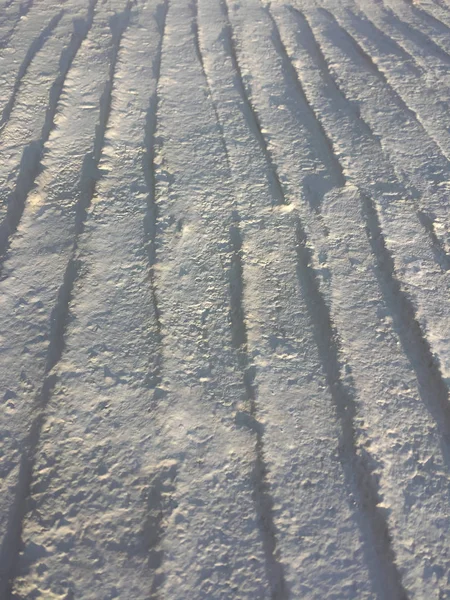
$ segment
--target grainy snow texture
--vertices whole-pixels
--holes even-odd
[[[450,3],[446,0],[147,0],[0,0],[0,600],[329,600],[449,600],[450,591]]]

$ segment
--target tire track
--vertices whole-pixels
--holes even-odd
[[[339,444],[339,454],[349,488],[354,491],[356,502],[361,513],[360,526],[365,535],[364,545],[366,554],[373,559],[367,562],[376,565],[376,570],[372,574],[374,580],[381,588],[381,597],[406,600],[407,596],[401,582],[401,577],[397,569],[386,519],[378,506],[380,500],[374,476],[367,451],[360,449],[354,422],[357,414],[356,402],[352,390],[353,386],[350,379],[349,385],[343,382],[340,375],[341,365],[338,335],[333,325],[329,309],[323,296],[312,265],[312,256],[307,244],[306,234],[299,219],[297,219],[295,235],[298,265],[297,274],[314,330],[316,342],[323,370],[337,413],[341,425],[342,437]]]
[[[0,272],[10,243],[10,239],[17,229],[24,210],[27,197],[32,188],[39,169],[45,145],[51,132],[58,104],[68,72],[81,45],[91,29],[97,0],[90,0],[86,19],[74,19],[74,31],[66,48],[62,51],[60,59],[60,72],[49,91],[49,100],[44,124],[42,130],[40,139],[30,143],[24,150],[15,188],[8,198],[6,215],[0,226]]]
[[[69,308],[74,284],[80,274],[81,262],[78,258],[78,239],[84,228],[84,220],[94,192],[98,165],[111,106],[112,85],[122,36],[128,24],[132,3],[128,2],[127,7],[120,17],[111,20],[112,35],[114,44],[110,68],[110,77],[101,100],[102,108],[96,132],[93,155],[88,157],[83,166],[82,180],[84,178],[84,189],[76,206],[75,237],[71,254],[51,317],[51,327],[46,365],[44,375],[44,382],[35,402],[35,416],[25,443],[20,465],[14,505],[11,512],[7,532],[0,550],[0,564],[2,564],[2,579],[0,583],[0,597],[9,600],[12,596],[12,587],[17,568],[20,550],[22,532],[32,480],[32,474],[37,450],[45,417],[45,411],[53,392],[57,376],[51,371],[61,358],[64,347],[64,336],[69,314]],[[83,33],[85,38],[92,23],[95,3],[91,3],[92,12],[88,30]],[[67,50],[67,64],[70,65],[75,55]],[[83,41],[77,36],[77,50]],[[63,81],[69,69],[68,65]]]
[[[201,50],[198,21],[198,0],[193,0],[191,5],[193,17],[192,20],[192,30],[196,54],[205,80],[208,92],[214,112],[218,131],[219,131],[222,146],[226,160],[228,169],[230,172],[230,166],[229,157],[225,141],[223,129],[218,113],[208,76],[205,68],[203,54]]]
[[[161,70],[162,53],[167,15],[169,8],[169,0],[165,0],[162,4],[158,5],[156,15],[160,36],[156,57],[153,62],[153,71],[156,82],[155,91],[150,100],[146,118],[144,142],[145,152],[143,158],[143,171],[148,191],[147,204],[147,214],[144,220],[144,230],[146,239],[151,295],[155,316],[157,342],[159,347],[159,352],[154,358],[154,363],[151,371],[148,375],[148,384],[155,389],[161,381],[162,353],[161,349],[162,333],[162,328],[157,291],[155,272],[158,222],[158,208],[156,200],[156,186],[155,167],[156,145],[155,137],[156,133],[159,99],[158,88]]]
[[[232,345],[237,351],[239,365],[243,373],[246,402],[248,406],[248,414],[241,413],[236,414],[237,423],[246,425],[255,435],[256,457],[252,476],[255,492],[255,501],[259,525],[262,536],[267,575],[273,600],[287,600],[288,594],[282,566],[277,557],[276,540],[276,530],[273,513],[273,507],[274,503],[270,493],[264,456],[263,428],[257,420],[257,394],[254,382],[254,370],[251,366],[248,354],[248,341],[245,314],[243,305],[244,293],[244,270],[242,256],[242,239],[237,219],[239,219],[235,213],[235,221],[230,227],[230,234],[231,260],[229,270],[230,292],[230,312]]]
[[[327,135],[322,125],[318,119],[305,94],[302,83],[299,78],[282,40],[276,23],[269,9],[266,8],[265,11],[271,23],[272,29],[272,39],[276,50],[281,58],[283,71],[285,75],[291,83],[301,101],[301,108],[305,115],[304,120],[305,124],[317,146],[319,153],[324,164],[329,171],[333,182],[333,186],[340,187],[345,186],[345,179],[342,167],[334,151],[333,144]]]
[[[270,152],[267,145],[257,114],[247,93],[237,54],[233,31],[230,20],[227,0],[220,0],[220,6],[226,23],[223,32],[225,45],[232,62],[233,68],[236,74],[235,84],[242,101],[242,110],[249,127],[257,141],[264,156],[267,166],[268,173],[267,174],[275,206],[288,204],[282,185],[280,181]]]
[[[62,10],[52,18],[48,24],[31,44],[21,65],[18,72],[10,98],[3,110],[0,119],[0,133],[5,126],[9,118],[14,105],[17,93],[21,84],[21,80],[25,75],[29,66],[37,53],[42,49],[45,43],[59,23],[64,13],[64,10]]]

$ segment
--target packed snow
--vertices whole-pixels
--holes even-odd
[[[0,0],[0,600],[330,600],[449,600],[450,591],[450,2],[443,0]]]

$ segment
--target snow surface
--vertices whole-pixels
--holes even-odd
[[[155,600],[450,599],[450,3],[443,0],[119,0],[0,0],[0,483],[0,599]]]

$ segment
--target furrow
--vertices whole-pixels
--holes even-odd
[[[446,321],[445,309],[440,309],[446,288],[442,272],[436,268],[427,236],[418,221],[414,203],[396,178],[392,168],[383,156],[378,139],[365,134],[352,110],[355,100],[347,106],[334,87],[328,85],[309,50],[311,46],[287,10],[279,9],[275,15],[300,77],[309,83],[306,92],[329,137],[338,145],[347,180],[346,187],[326,195],[323,202],[323,217],[330,234],[320,251],[329,269],[329,285],[322,286],[333,324],[338,328],[342,353],[348,356],[348,370],[352,369],[355,409],[354,427],[362,430],[360,448],[364,457],[366,447],[370,448],[369,469],[378,481],[375,487],[379,497],[375,500],[392,535],[392,546],[406,594],[425,594],[445,588],[445,576],[438,583],[415,580],[413,573],[424,565],[421,556],[431,553],[445,573],[450,550],[444,539],[437,546],[430,542],[429,531],[437,531],[448,502],[447,450],[445,437],[434,419],[409,356],[405,352],[398,337],[396,324],[391,321],[391,307],[377,276],[377,264],[364,228],[368,219],[362,213],[361,190],[368,196],[376,199],[383,212],[383,228],[390,233],[385,242],[395,251],[397,280],[422,307],[431,321],[424,328],[436,344],[435,324],[442,329]],[[323,38],[323,23],[320,19],[315,28],[330,64],[339,65],[345,76],[357,90],[364,86],[353,81],[352,64],[338,52],[337,36],[334,27],[329,27],[330,42]],[[436,465],[428,472],[414,492],[422,501],[411,507],[406,501],[411,476],[430,452],[436,457]],[[388,105],[376,94],[381,86],[367,78],[363,80],[367,87],[368,103],[376,99],[380,105]],[[418,452],[412,461],[406,449],[416,427]],[[413,529],[418,551],[413,554],[404,548]],[[417,285],[417,264],[420,264],[421,285]],[[320,274],[320,253],[314,259]],[[409,472],[401,484],[397,476]],[[432,505],[437,509],[429,514],[426,507]],[[363,102],[359,104],[365,117],[367,113]],[[392,513],[383,512],[388,505]],[[422,311],[421,326],[425,316]]]
[[[245,423],[256,436],[256,455],[253,472],[255,501],[262,538],[266,563],[266,570],[273,600],[284,600],[288,598],[288,594],[282,565],[277,558],[276,529],[274,522],[273,509],[274,502],[271,496],[267,478],[267,470],[264,457],[264,444],[262,427],[258,421],[257,394],[254,381],[254,375],[248,355],[248,342],[246,321],[243,303],[244,293],[244,271],[242,257],[242,239],[237,221],[230,226],[230,244],[232,251],[229,276],[230,280],[230,293],[232,336],[232,343],[238,354],[239,363],[244,376],[244,385],[248,407],[248,415],[238,413],[236,421]]]
[[[71,258],[69,260],[64,277],[64,282],[61,287],[57,303],[53,312],[51,321],[52,325],[46,370],[48,374],[61,358],[64,348],[64,335],[69,315],[69,306],[74,284],[78,276],[81,264],[77,259],[78,249],[78,239],[84,228],[85,219],[94,194],[96,181],[101,174],[98,170],[99,163],[104,143],[106,129],[111,109],[112,92],[116,67],[122,35],[128,26],[132,3],[129,1],[124,13],[112,17],[110,22],[113,47],[110,65],[110,75],[102,95],[100,102],[99,122],[96,128],[92,155],[86,155],[83,166],[80,181],[81,192],[80,197],[75,207],[75,216],[74,241]]]
[[[74,285],[69,322],[64,333],[66,349],[54,369],[57,377],[46,412],[46,424],[41,435],[34,469],[29,511],[25,522],[23,550],[14,589],[21,598],[29,589],[46,597],[56,593],[78,594],[78,580],[87,578],[85,598],[96,598],[107,592],[118,596],[155,600],[164,579],[165,532],[176,504],[178,460],[163,456],[155,390],[159,381],[148,382],[149,373],[160,377],[161,338],[149,272],[156,264],[150,264],[148,229],[149,203],[153,201],[152,174],[157,157],[152,158],[156,124],[157,82],[159,75],[167,5],[149,0],[133,10],[130,6],[113,20],[114,60],[107,71],[114,80],[110,101],[103,93],[102,102],[109,104],[101,115],[108,114],[104,133],[97,128],[97,137],[103,137],[97,170],[100,175],[82,229],[77,236],[77,257],[81,269]],[[87,524],[92,535],[88,554],[84,536],[75,536],[64,545],[57,524],[58,513],[66,515],[70,527],[82,528]],[[76,457],[71,457],[72,442],[83,432],[88,437],[93,433],[96,441],[78,446]],[[57,537],[45,557],[32,551],[36,544],[47,545],[48,535]],[[105,566],[100,570],[88,568],[92,551]],[[46,473],[49,458],[58,462],[58,468]],[[129,541],[124,545],[110,541],[125,539]],[[63,424],[64,433],[59,432],[56,423]],[[130,10],[133,18],[126,29]]]
[[[441,8],[445,10],[449,11],[450,7],[449,6],[445,1],[446,0],[432,0],[432,2]]]
[[[320,46],[316,40],[310,25],[303,12],[291,5],[286,6],[294,18],[303,41],[314,61],[326,86],[339,103],[339,108],[351,113],[352,118],[356,120],[361,131],[366,135],[372,138],[376,142],[380,144],[379,140],[374,135],[370,127],[362,117],[357,105],[350,102],[331,74],[325,57]]]
[[[353,28],[357,36],[361,36],[363,45],[369,44],[370,52],[376,55],[376,63],[378,70],[384,77],[383,83],[389,86],[390,93],[394,94],[397,106],[404,111],[410,110],[410,116],[417,121],[423,132],[437,148],[446,164],[448,171],[450,154],[450,138],[447,129],[438,126],[439,120],[448,120],[449,111],[442,99],[442,92],[446,93],[445,85],[441,83],[443,79],[440,71],[450,63],[450,55],[423,33],[404,22],[388,7],[378,17],[382,20],[382,24],[392,36],[396,37],[400,44],[409,48],[408,59],[395,55],[396,59],[392,62],[392,54],[387,53],[386,35],[371,21],[358,15],[353,11],[346,9],[349,24]],[[429,60],[424,59],[424,55],[438,58],[440,63],[430,69]],[[433,98],[434,113],[430,114],[430,98]],[[421,85],[416,85],[419,79]]]
[[[151,479],[149,490],[146,495],[147,510],[144,521],[143,528],[147,544],[148,560],[148,566],[155,574],[151,586],[149,596],[149,600],[159,600],[160,597],[159,592],[163,578],[160,571],[163,564],[164,552],[162,548],[162,544],[165,530],[167,526],[167,517],[172,511],[173,497],[176,491],[176,478],[178,466],[177,462],[172,462],[168,461],[168,464],[161,464],[158,473]]]
[[[353,160],[353,166],[357,171],[351,178],[361,189],[366,221],[372,248],[376,253],[378,267],[384,275],[382,289],[387,305],[391,307],[405,352],[416,374],[419,385],[425,403],[437,422],[441,421],[444,437],[448,435],[450,422],[448,416],[448,391],[441,373],[429,345],[416,317],[416,310],[408,294],[404,292],[405,282],[401,283],[396,274],[394,260],[387,247],[378,219],[375,204],[370,200],[371,192],[364,191],[371,188],[377,197],[383,194],[383,189],[374,182],[381,181],[389,182],[391,193],[400,196],[409,194],[412,205],[416,204],[411,196],[396,180],[380,152],[381,148],[379,140],[371,135],[366,141],[377,146],[376,164],[380,166],[368,166],[365,161]],[[438,263],[446,271],[448,258],[434,231],[432,222],[422,210],[417,213],[420,222],[429,236]],[[357,140],[358,131],[348,127],[341,127],[339,132],[342,138],[342,148],[348,147],[346,153],[350,162],[351,150]],[[390,221],[394,222],[399,219],[399,209],[390,208]],[[401,217],[408,217],[414,221],[416,217],[415,210],[402,211]],[[446,290],[437,276],[435,284],[438,288],[437,297]],[[370,147],[366,149],[362,146],[361,151],[373,155],[373,151]],[[342,96],[335,109],[333,100],[328,102],[336,111],[341,104]],[[358,176],[359,170],[369,177],[367,181]],[[421,257],[424,262],[428,258],[426,247]],[[350,145],[345,139],[355,136],[355,142]],[[413,288],[412,295],[422,298]],[[397,255],[402,256],[402,250],[397,248]],[[417,236],[417,241],[422,244],[424,240]],[[411,275],[406,271],[407,282]],[[428,269],[432,274],[432,269],[428,265]],[[319,97],[318,90],[315,97]],[[349,113],[351,117],[351,106]]]
[[[357,125],[359,132],[365,136],[372,144],[376,145],[380,153],[383,153],[382,144],[380,138],[374,134],[371,128],[362,117],[357,104],[349,101],[344,92],[332,76],[326,59],[305,16],[301,11],[294,7],[289,6],[287,7],[295,19],[302,39],[302,42],[312,58],[321,74],[322,79],[329,94],[332,97],[338,111],[344,111]],[[448,259],[442,244],[437,237],[432,228],[432,224],[420,216],[426,214],[424,213],[418,209],[419,220],[431,238],[437,262],[445,269]],[[399,193],[407,195],[413,205],[417,204],[413,193],[409,192],[398,183],[398,189]],[[384,161],[384,156],[379,157]],[[391,39],[386,36],[388,42]]]
[[[361,194],[366,222],[367,232],[372,250],[376,260],[378,277],[382,291],[393,318],[395,327],[405,352],[416,374],[422,398],[442,434],[445,446],[450,438],[450,414],[449,393],[440,371],[427,340],[423,335],[416,317],[416,311],[411,301],[402,289],[401,283],[396,276],[393,258],[387,247],[374,203],[367,195]],[[447,460],[450,460],[450,455],[447,448]]]
[[[377,598],[377,574],[371,563],[372,553],[362,537],[366,538],[356,503],[349,497],[348,480],[337,452],[338,439],[342,434],[318,354],[303,293],[295,276],[296,256],[293,242],[293,206],[269,211],[270,198],[261,151],[238,107],[238,95],[233,83],[233,71],[221,34],[223,27],[218,4],[206,0],[200,3],[202,23],[212,23],[211,27],[204,26],[204,50],[208,57],[207,63],[218,98],[218,108],[229,145],[236,201],[240,215],[252,214],[251,220],[242,217],[238,225],[246,244],[241,250],[241,266],[244,270],[246,320],[238,300],[240,294],[235,290],[234,347],[246,342],[246,364],[251,364],[248,383],[252,383],[257,402],[257,424],[247,415],[238,413],[241,420],[247,419],[263,433],[265,475],[273,501],[272,512],[276,536],[277,555],[282,566],[288,597],[324,598],[331,594],[346,598],[345,582],[351,580],[358,598]],[[283,94],[283,78],[279,70],[280,58],[274,47],[271,24],[259,1],[247,4],[233,14],[243,66],[253,75],[254,100],[261,112],[262,123],[268,129],[276,151],[288,149],[287,156],[277,154],[277,165],[286,179],[295,182],[294,189],[300,190],[310,167],[309,137],[294,105],[288,102],[298,94]],[[316,232],[317,215],[312,223],[312,212],[301,196],[298,204],[311,229]],[[335,512],[325,521],[319,517],[329,496],[335,498]],[[270,101],[268,111],[263,101],[272,95],[285,110],[280,110]],[[276,74],[272,89],[260,83]],[[264,47],[265,61],[251,60]],[[314,259],[326,260],[319,247]],[[339,540],[336,545],[325,543],[326,539]],[[344,565],[343,556],[352,556]],[[239,138],[240,144],[230,142]]]
[[[350,489],[354,492],[356,501],[362,515],[361,527],[365,534],[366,553],[374,555],[372,559],[376,567],[376,577],[379,579],[383,598],[407,599],[396,564],[387,523],[383,514],[378,505],[380,501],[367,452],[363,452],[358,443],[354,423],[357,411],[355,401],[347,385],[342,382],[340,372],[339,344],[337,334],[333,326],[328,307],[320,291],[319,285],[311,265],[312,259],[307,243],[306,235],[298,219],[296,227],[296,244],[298,260],[298,276],[315,332],[315,337],[322,365],[331,395],[336,407],[342,430],[342,435],[339,446],[340,456]]]
[[[20,3],[19,8],[17,15],[12,26],[9,30],[0,40],[0,49],[7,48],[8,44],[17,28],[18,25],[21,19],[26,16],[34,4],[34,0],[25,0],[25,2]],[[6,9],[10,7],[12,3],[11,1],[5,8]]]
[[[225,26],[223,31],[224,39],[236,75],[235,84],[240,96],[243,105],[242,108],[250,129],[255,137],[264,155],[267,164],[268,176],[274,203],[279,205],[288,203],[282,185],[280,181],[262,130],[257,114],[247,93],[238,58],[232,26],[230,21],[227,0],[220,0],[220,4],[225,21]]]
[[[33,456],[38,444],[44,418],[44,408],[49,398],[54,382],[54,376],[47,376],[39,394],[35,401],[35,416],[26,439],[22,440],[22,456],[18,467],[19,471],[14,492],[14,500],[9,512],[7,529],[0,548],[1,571],[0,576],[0,597],[4,600],[12,600],[14,596],[12,589],[21,547],[21,538],[24,519],[27,511],[27,505],[32,477],[33,461]]]
[[[304,115],[305,124],[310,133],[313,140],[318,146],[318,151],[325,165],[330,172],[333,179],[333,184],[338,187],[342,187],[346,184],[341,164],[335,154],[332,143],[328,137],[320,122],[317,118],[313,109],[310,105],[304,91],[303,86],[291,61],[291,59],[281,38],[277,25],[269,9],[265,9],[272,26],[272,37],[275,47],[281,58],[282,67],[284,73],[297,93],[301,104],[301,110]]]
[[[86,163],[82,156],[92,156],[94,131],[98,118],[100,98],[109,74],[111,47],[111,31],[107,21],[112,9],[99,7],[92,30],[74,61],[74,69],[69,73],[63,101],[60,102],[55,119],[56,126],[46,145],[43,160],[44,173],[38,177],[36,189],[31,192],[21,224],[20,234],[14,237],[8,257],[4,264],[5,276],[1,283],[3,309],[0,313],[0,328],[3,338],[8,341],[9,356],[5,358],[7,365],[2,383],[2,393],[7,402],[0,413],[2,428],[1,451],[5,459],[3,472],[9,472],[0,495],[0,531],[3,555],[8,559],[0,561],[2,586],[8,577],[9,558],[12,554],[9,542],[9,522],[16,522],[9,512],[17,506],[14,497],[22,498],[20,492],[16,493],[21,462],[28,437],[36,418],[35,404],[42,391],[42,387],[49,367],[59,355],[58,344],[49,352],[50,334],[63,327],[65,310],[56,311],[55,305],[64,307],[70,290],[70,281],[78,265],[71,262],[74,239],[80,212],[77,207],[82,200],[81,177]],[[30,256],[40,257],[35,261],[29,261]],[[79,101],[81,95],[85,101],[81,105]]]
[[[350,144],[346,152],[348,168],[355,173],[351,181],[370,197],[375,199],[380,210],[389,248],[392,253],[398,275],[404,289],[413,302],[423,334],[428,340],[434,355],[438,357],[442,376],[448,378],[449,360],[447,350],[447,325],[449,317],[444,299],[448,294],[448,284],[442,270],[448,248],[445,224],[448,219],[448,211],[445,188],[442,182],[446,180],[447,161],[425,138],[423,128],[413,121],[405,121],[403,112],[397,109],[382,85],[377,85],[363,73],[363,69],[353,57],[350,63],[343,53],[350,55],[350,48],[341,48],[342,70],[345,74],[335,73],[340,86],[346,90],[353,103],[358,103],[376,136],[373,140],[367,139],[364,143],[377,144],[364,150],[359,149],[355,159],[353,155],[359,132],[353,132]],[[435,237],[439,240],[437,246],[422,220],[417,228],[418,211],[433,216]],[[382,120],[373,101],[374,97],[385,107]],[[341,124],[335,126],[334,139],[338,138],[344,140]],[[374,154],[378,156],[377,160],[364,159]],[[335,47],[335,39],[331,39],[330,51]],[[402,155],[402,147],[411,149]],[[328,34],[323,41],[328,48]],[[432,168],[429,160],[428,156],[433,156]],[[414,238],[414,253],[410,244]],[[364,90],[373,85],[370,93]],[[418,284],[418,272],[422,280]],[[388,190],[384,182],[389,182]],[[322,102],[317,95],[317,102]]]
[[[183,593],[199,599],[212,594],[226,598],[245,587],[247,595],[269,599],[271,591],[266,573],[266,560],[258,515],[255,509],[255,435],[244,423],[240,427],[235,420],[237,409],[246,403],[242,372],[230,335],[229,229],[234,193],[211,99],[205,93],[205,78],[195,47],[191,0],[171,0],[162,59],[160,86],[158,91],[161,108],[158,118],[158,168],[156,172],[158,208],[158,258],[156,273],[164,336],[162,345],[164,366],[161,383],[155,391],[154,411],[161,429],[158,454],[168,455],[180,463],[174,500],[177,515],[167,525],[162,542],[164,553],[164,579],[159,591],[161,597],[177,597],[180,593],[180,575],[183,579]],[[188,535],[177,522],[180,515],[189,515]],[[225,577],[217,554],[227,557],[227,573]],[[212,552],[198,552],[198,548],[207,546]],[[203,53],[203,27],[199,25]],[[204,56],[205,70],[210,66]]]
[[[5,9],[9,8],[15,0],[6,0],[5,3],[4,3],[2,8]]]
[[[399,108],[407,115],[414,120],[418,120],[417,113],[411,108],[407,104],[391,86],[385,74],[382,72],[374,61],[370,54],[368,54],[355,38],[343,27],[338,22],[334,15],[324,8],[320,8],[319,11],[326,16],[345,37],[358,56],[362,58],[369,71],[383,83],[391,92]]]
[[[408,0],[406,0],[407,4],[411,7],[411,9],[421,20],[426,22],[434,28],[439,31],[443,34],[447,36],[450,34],[450,28],[444,22],[432,15],[422,7],[412,2],[408,2]],[[448,4],[446,7],[448,11]],[[443,7],[440,3],[439,6]]]
[[[438,59],[448,65],[450,64],[450,54],[438,45],[431,37],[409,23],[400,19],[392,10],[386,9],[386,16],[390,24],[397,28],[405,37],[410,39],[417,47],[429,54],[433,55]],[[445,35],[450,35],[450,29],[447,28]],[[355,18],[355,15],[349,11],[348,12]]]
[[[22,78],[24,77],[31,62],[35,56],[43,47],[45,43],[56,27],[59,23],[64,13],[64,10],[62,10],[54,16],[38,36],[31,44],[23,61],[19,68],[10,98],[4,108],[0,118],[0,132],[4,127],[10,116]]]
[[[0,598],[4,594],[6,599],[11,598],[13,581],[16,575],[21,545],[22,530],[31,488],[33,469],[42,429],[45,419],[45,411],[52,395],[56,380],[52,370],[61,358],[64,348],[64,336],[68,321],[70,305],[74,284],[80,274],[81,262],[78,258],[78,237],[82,233],[87,210],[94,194],[95,182],[93,175],[96,171],[102,148],[111,104],[111,94],[120,41],[128,23],[132,3],[128,3],[125,13],[113,21],[111,25],[114,45],[110,69],[110,79],[107,83],[101,100],[100,119],[94,143],[93,162],[89,161],[89,167],[85,165],[81,184],[84,189],[76,206],[75,237],[71,254],[64,275],[63,282],[59,290],[56,304],[52,312],[47,358],[42,388],[36,399],[35,413],[29,434],[25,442],[15,494],[16,498],[7,532],[0,553],[0,561],[4,567],[5,574],[0,591]],[[72,51],[68,50],[66,60],[66,74],[79,47],[92,25],[94,4],[91,4],[91,12],[88,19],[87,28],[83,31],[82,38],[78,37],[72,46]],[[56,94],[54,112],[65,78],[65,73],[61,81],[59,92]]]
[[[51,132],[58,104],[68,72],[81,45],[91,29],[97,0],[90,0],[87,17],[85,20],[74,20],[74,30],[69,43],[62,53],[59,61],[60,71],[50,90],[47,111],[40,139],[31,143],[24,149],[20,168],[15,188],[8,198],[6,214],[0,226],[0,260],[4,260],[6,252],[9,246],[11,237],[17,229],[24,210],[27,197],[33,186],[36,177],[39,171],[39,167],[45,145]]]
[[[417,212],[419,220],[429,235],[436,261],[444,271],[450,270],[450,257],[436,234],[434,224],[434,217],[419,209]]]
[[[216,105],[207,73],[205,69],[203,54],[201,48],[199,31],[198,20],[198,0],[193,0],[191,5],[193,14],[192,23],[192,30],[196,54],[202,70],[208,91],[208,93],[216,118],[216,125],[220,135],[222,146],[229,170],[230,168],[228,153],[224,137],[223,128],[220,121]]]
[[[149,275],[152,301],[154,309],[158,342],[160,346],[162,339],[162,328],[157,291],[155,271],[157,243],[158,206],[156,200],[156,179],[155,174],[156,142],[155,137],[156,133],[159,102],[158,89],[161,70],[162,50],[164,42],[165,28],[169,4],[169,0],[165,0],[165,2],[157,7],[156,18],[159,29],[160,39],[155,57],[153,61],[153,73],[155,80],[155,90],[150,99],[149,106],[146,117],[144,142],[145,152],[143,159],[143,171],[148,190],[147,205],[147,212],[144,222],[144,227],[149,267]],[[151,387],[155,387],[161,382],[161,372],[162,359],[161,346],[159,352],[154,358],[154,363],[148,375],[148,382]]]
[[[1,134],[2,144],[7,148],[13,141],[20,146],[21,136],[11,132],[11,127],[20,129],[18,117],[21,111],[25,111],[23,104],[28,101],[31,105],[34,99],[33,110],[37,113],[34,117],[35,121],[39,120],[39,125],[34,126],[33,137],[38,138],[42,128],[47,106],[49,90],[59,72],[59,56],[69,40],[73,30],[73,19],[84,17],[88,1],[79,4],[74,0],[67,0],[62,8],[56,11],[53,5],[41,4],[26,17],[20,19],[5,49],[0,51],[0,119],[4,109],[8,110],[8,118],[12,123],[2,121]],[[62,16],[49,34],[45,35],[53,20],[62,12]],[[32,118],[22,115],[22,127],[28,119],[31,128]]]
[[[425,168],[424,162],[413,161],[408,173],[404,173],[402,168],[398,164],[395,156],[391,156],[390,160],[395,166],[401,180],[409,187],[416,187],[425,196],[432,193],[431,202],[442,193],[438,188],[448,179],[450,148],[450,139],[446,129],[436,126],[436,117],[429,114],[429,96],[425,99],[420,95],[420,90],[416,92],[416,76],[403,73],[401,68],[396,83],[391,83],[390,79],[394,79],[393,75],[380,69],[371,56],[364,49],[358,41],[344,28],[330,12],[324,9],[318,9],[340,32],[353,52],[363,60],[368,71],[373,76],[377,78],[384,88],[383,93],[389,97],[389,101],[398,109],[399,117],[405,123],[405,136],[410,136],[409,129],[414,130],[415,135],[411,142],[419,151],[424,153],[425,144],[428,148],[427,153],[432,152],[435,157],[434,163],[436,173]],[[411,83],[408,104],[397,90],[399,86],[399,80],[403,81],[407,77]],[[448,111],[442,107],[440,102],[435,102],[436,112],[443,118],[448,118]],[[446,211],[446,203],[442,205],[436,215]],[[429,189],[424,193],[423,188],[431,185],[435,189],[434,193]],[[382,137],[382,143],[385,147],[385,139],[388,135]],[[416,179],[419,170],[422,181]],[[429,90],[429,94],[434,94],[433,90]]]
[[[418,67],[416,59],[408,52],[396,41],[391,37],[385,33],[370,20],[359,15],[355,12],[347,8],[345,12],[349,17],[356,29],[360,31],[366,37],[370,37],[380,42],[376,45],[383,53],[388,60],[394,55],[398,61],[402,61],[415,76],[420,77],[423,75],[423,69]],[[398,19],[395,14],[389,11],[389,22],[395,23]]]

